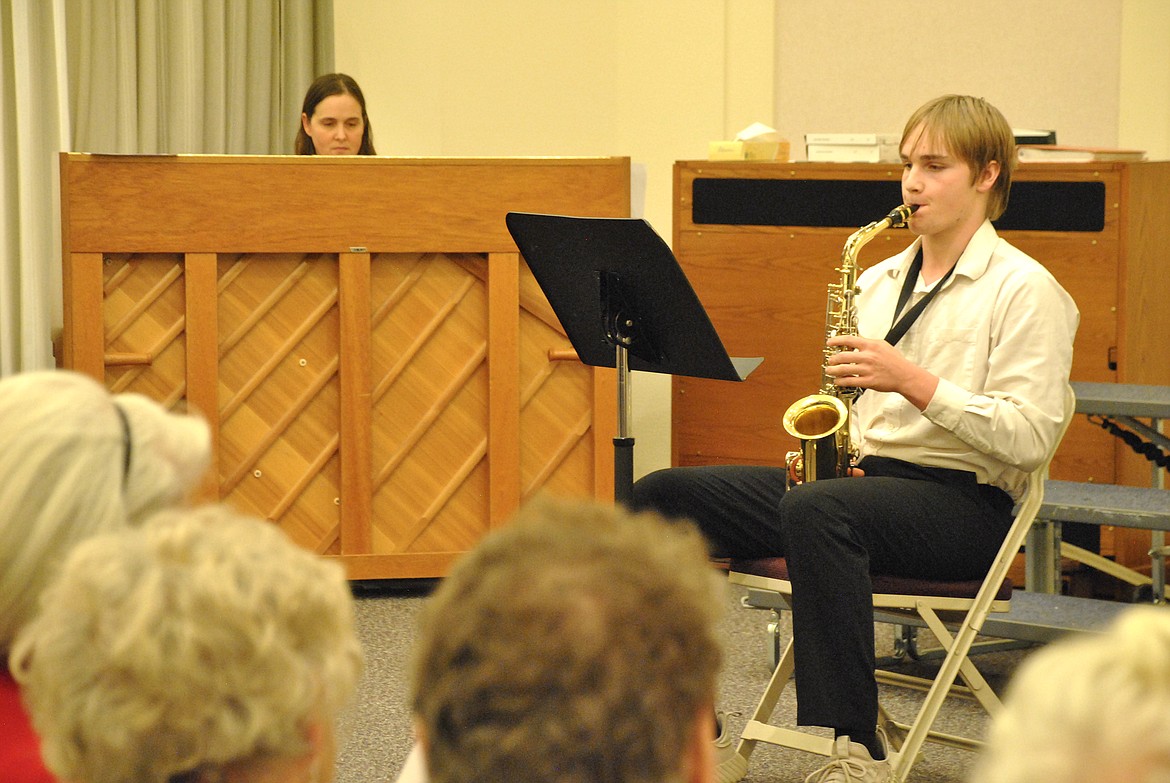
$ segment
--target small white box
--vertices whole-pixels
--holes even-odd
[[[900,140],[900,134],[884,133],[810,133],[805,135],[806,145],[897,145]]]
[[[869,163],[886,162],[898,162],[900,157],[896,144],[807,144],[806,149],[806,157],[809,162],[840,162],[844,163],[857,162]]]

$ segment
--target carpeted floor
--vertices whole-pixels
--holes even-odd
[[[367,668],[355,702],[343,721],[336,783],[382,783],[395,778],[410,747],[410,720],[406,699],[410,649],[415,633],[416,616],[426,596],[425,586],[414,585],[409,589],[356,590],[359,630],[367,655]],[[736,713],[729,718],[733,730],[737,732],[756,705],[771,672],[771,642],[766,631],[772,612],[742,606],[743,589],[727,585],[727,610],[723,619],[727,643],[727,661],[720,688],[719,708]],[[747,779],[750,783],[798,783],[825,761],[819,756],[759,744],[753,755]],[[966,780],[975,756],[966,751],[928,744],[907,783],[959,783]],[[975,703],[952,700],[944,707],[937,725],[941,730],[967,736],[982,736],[987,721]],[[980,654],[976,663],[998,692],[1027,650]],[[899,719],[912,715],[921,699],[921,693],[883,686],[883,704]],[[778,706],[775,721],[791,725],[796,710],[790,687]],[[875,630],[879,657],[892,649],[892,627],[878,625]],[[928,663],[909,663],[895,668],[908,674],[929,669]],[[780,623],[780,638],[785,642],[790,634],[786,613]]]

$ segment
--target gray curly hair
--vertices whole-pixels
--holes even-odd
[[[165,783],[170,780],[215,779],[219,771],[264,760],[297,757],[310,751],[309,727],[331,724],[353,691],[362,668],[361,650],[355,634],[352,598],[341,567],[298,547],[271,523],[237,514],[220,505],[160,513],[141,528],[93,537],[74,548],[58,579],[45,591],[42,611],[19,636],[12,654],[13,672],[23,687],[48,766],[59,778],[77,783]]]

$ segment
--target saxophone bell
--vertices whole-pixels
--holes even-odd
[[[800,441],[800,450],[786,454],[787,481],[789,486],[807,481],[848,475],[852,456],[849,439],[849,410],[845,400],[831,394],[819,393],[804,397],[792,404],[784,414],[783,423],[785,430]]]

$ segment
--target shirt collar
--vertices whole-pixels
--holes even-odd
[[[976,280],[985,273],[1000,238],[990,220],[985,220],[976,231],[957,262],[953,276],[960,275]],[[922,242],[921,237],[917,237],[913,243],[903,251],[898,258],[898,262],[889,269],[888,273],[890,277],[896,280],[906,274]]]

